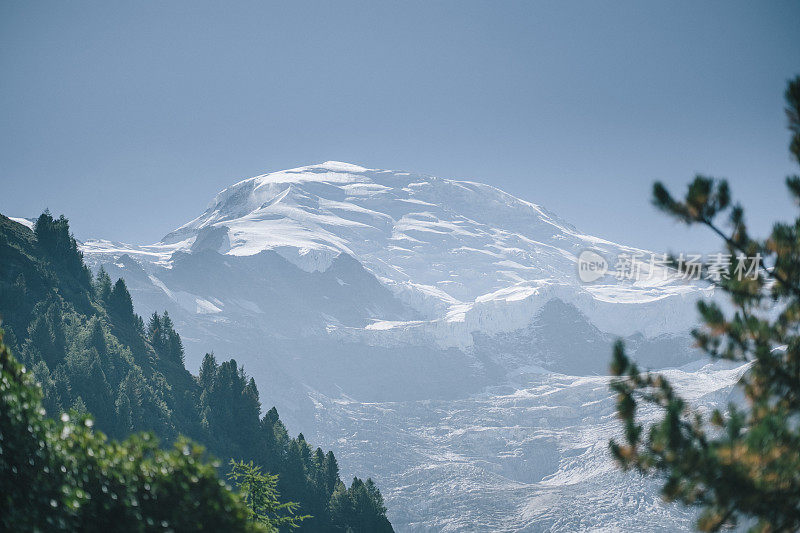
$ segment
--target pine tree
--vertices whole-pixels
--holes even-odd
[[[384,500],[377,486],[370,477],[365,483],[365,489],[369,497],[371,503],[371,507],[378,521],[380,521],[380,517],[384,518],[387,510],[385,506]]]
[[[126,390],[120,388],[115,404],[116,417],[115,434],[120,437],[130,434],[134,431],[134,427],[133,412],[131,402]]]
[[[112,392],[105,375],[102,369],[99,357],[94,349],[92,349],[93,356],[89,366],[88,377],[88,387],[85,388],[84,396],[86,398],[84,402],[87,409],[86,413],[92,413],[96,420],[105,427],[111,427],[116,414]]]
[[[91,274],[83,262],[83,255],[78,248],[77,243],[69,231],[68,220],[62,215],[55,221],[47,209],[38,219],[34,227],[34,233],[41,249],[50,262],[54,264],[57,268],[62,269],[69,275],[70,281],[75,283],[76,287],[70,287],[74,289],[88,289],[91,285]]]
[[[123,279],[120,277],[114,285],[109,297],[109,312],[125,322],[130,323],[133,321],[134,312],[132,300]]]
[[[206,353],[203,359],[198,376],[198,382],[203,390],[210,390],[216,377],[217,369],[218,368],[216,360],[213,353]]]
[[[147,335],[150,343],[157,353],[161,356],[163,355],[166,342],[165,340],[164,329],[162,326],[161,320],[157,312],[154,312],[149,321],[147,327]]]
[[[162,320],[163,326],[166,336],[165,344],[169,359],[173,362],[177,363],[184,364],[185,356],[183,344],[180,336],[174,328],[174,325],[167,311],[165,309]]]
[[[144,325],[141,317],[135,314],[131,297],[124,280],[120,277],[114,285],[108,298],[107,309],[113,325],[115,335],[125,344],[131,348],[135,355],[144,355],[146,348],[143,343]],[[139,362],[145,362],[142,358]]]
[[[228,478],[236,484],[240,495],[250,511],[252,520],[266,527],[266,531],[278,533],[283,528],[295,528],[304,520],[312,517],[308,515],[296,515],[299,505],[294,502],[281,503],[279,499],[280,495],[277,487],[278,483],[278,475],[262,474],[261,468],[249,462],[231,460]]]
[[[110,277],[104,268],[101,266],[97,274],[93,285],[93,289],[95,296],[102,305],[107,305],[112,290],[112,286]]]
[[[97,317],[93,317],[90,322],[89,327],[90,332],[88,340],[88,347],[94,348],[100,357],[107,357],[107,346],[103,326],[101,320]]]
[[[28,339],[26,351],[35,350],[52,368],[63,361],[66,355],[66,337],[62,312],[63,301],[57,296],[51,296],[49,299],[36,305],[34,309],[35,317],[28,329]]]
[[[325,462],[325,454],[321,448],[317,447],[313,454],[311,461],[311,469],[313,473],[313,482],[315,486],[321,494],[325,495],[325,500],[329,499],[330,494],[327,489]]]
[[[11,286],[0,284],[0,301],[4,302],[4,308],[3,317],[6,322],[6,327],[10,324],[18,324],[25,320],[25,317],[30,310],[29,306],[27,285],[24,274],[20,272]]]
[[[301,460],[305,470],[308,471],[311,466],[311,450],[302,433],[300,433],[297,438],[298,446],[301,456]]]
[[[45,410],[49,417],[56,416],[64,410],[58,400],[55,381],[52,376],[47,365],[44,361],[40,360],[32,367],[32,373],[36,380],[39,384],[43,394],[42,403]]]
[[[251,377],[243,389],[241,395],[241,410],[237,422],[242,426],[242,443],[245,449],[256,449],[259,443],[260,427],[260,414],[261,406],[257,387],[254,379]]]
[[[329,494],[332,494],[339,480],[339,468],[338,463],[332,451],[328,451],[325,457],[325,475],[326,489]]]
[[[62,408],[66,408],[71,405],[73,401],[72,397],[71,384],[70,379],[64,364],[59,364],[52,373],[53,381],[53,385],[55,392],[55,397],[52,403],[56,403]],[[54,412],[50,415],[55,415],[59,413]]]
[[[279,417],[277,411],[277,409],[273,406],[265,415],[265,419],[268,421],[271,426],[273,425],[279,421]]]
[[[355,521],[356,516],[354,504],[350,496],[352,496],[343,483],[339,482],[336,487],[332,495],[329,506],[331,522],[336,531],[340,531],[345,532],[350,525]],[[351,530],[355,533],[355,527]]]
[[[284,482],[282,485],[287,498],[294,500],[302,499],[303,495],[307,493],[306,476],[300,444],[297,439],[293,439],[289,445],[282,474]]]
[[[683,399],[664,376],[643,372],[628,357],[621,341],[615,346],[611,369],[615,377],[611,388],[618,394],[617,413],[624,425],[624,441],[610,443],[612,453],[622,467],[657,476],[663,483],[662,493],[666,499],[702,509],[697,525],[703,531],[715,531],[747,522],[756,531],[800,531],[800,335],[800,217],[791,224],[776,223],[768,239],[759,240],[749,236],[741,205],[733,204],[727,181],[698,176],[690,185],[684,200],[676,200],[660,182],[654,185],[654,204],[685,224],[705,226],[721,237],[732,260],[726,276],[717,283],[720,290],[729,297],[734,312],[727,312],[714,302],[699,301],[698,308],[703,324],[692,333],[698,347],[712,358],[751,364],[737,385],[747,401],[745,407],[731,403],[726,411],[716,410],[706,417]],[[793,157],[800,163],[800,76],[790,82],[786,95],[790,128],[793,135],[790,147]],[[662,409],[664,418],[646,429],[636,417],[640,402]],[[800,203],[800,176],[787,177],[787,186],[794,201]],[[739,268],[749,269],[757,257],[763,258],[752,276],[738,276]],[[719,223],[720,218],[727,218],[728,232]]]
[[[36,317],[29,327],[28,332],[28,342],[25,349],[28,354],[35,353],[45,362],[49,365],[56,366],[63,358],[63,353],[59,353],[56,349],[54,335],[51,327],[45,315],[41,315]]]
[[[71,411],[80,416],[87,415],[89,413],[87,408],[81,396],[78,396],[72,406]]]
[[[130,428],[127,432],[123,434],[144,429],[143,402],[143,396],[141,387],[144,381],[142,373],[137,368],[132,368],[121,383],[119,387],[119,393],[117,399],[117,404],[122,400],[122,411],[119,411],[119,405],[116,406],[118,410],[118,416],[121,417],[124,427]]]
[[[366,483],[355,476],[349,489],[345,489],[344,485],[339,483],[331,499],[330,507],[331,519],[335,527],[341,531],[351,531],[355,533],[389,533],[394,531],[385,515],[386,509],[383,503],[383,497],[370,478]]]

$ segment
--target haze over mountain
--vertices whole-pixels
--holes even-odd
[[[643,365],[656,368],[687,366],[673,373],[699,403],[723,399],[741,369],[698,364],[688,338],[696,298],[712,295],[703,285],[683,283],[644,263],[640,280],[620,280],[609,274],[590,284],[580,283],[575,265],[580,252],[591,248],[612,263],[622,254],[647,253],[583,233],[544,208],[484,184],[361,167],[332,161],[248,178],[220,192],[201,215],[148,246],[93,240],[82,243],[87,264],[125,278],[139,314],[168,310],[186,344],[187,366],[196,369],[206,349],[242,362],[275,403],[288,425],[314,429],[314,439],[335,449],[344,470],[373,473],[386,494],[391,522],[400,530],[492,529],[656,525],[666,516],[688,528],[689,514],[661,506],[650,484],[632,480],[613,469],[605,444],[616,428],[605,375],[614,338],[622,335]],[[583,512],[569,511],[580,498]]]

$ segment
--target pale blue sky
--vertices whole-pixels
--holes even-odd
[[[800,2],[279,2],[7,2],[0,3],[0,213],[33,217],[46,207],[70,217],[76,236],[149,243],[199,214],[217,191],[247,176],[331,159],[486,182],[547,207],[584,230],[612,240],[654,249],[701,250],[716,242],[701,231],[686,232],[655,212],[648,202],[652,180],[661,179],[681,188],[696,172],[727,176],[748,209],[753,228],[764,232],[776,216],[789,217],[795,210],[784,197],[783,176],[796,170],[789,160],[782,98],[786,80],[800,71]]]

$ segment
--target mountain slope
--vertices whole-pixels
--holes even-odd
[[[135,311],[124,281],[113,283],[103,270],[94,279],[85,264],[65,218],[54,220],[47,212],[38,219],[34,231],[0,214],[0,317],[4,317],[9,343],[42,386],[44,406],[52,418],[67,409],[92,413],[99,429],[118,439],[139,431],[152,431],[169,444],[182,434],[202,442],[217,458],[251,460],[279,476],[278,486],[283,498],[301,503],[301,513],[314,515],[303,523],[301,529],[343,531],[350,527],[363,531],[391,531],[379,493],[370,480],[365,484],[356,479],[348,490],[339,479],[338,463],[332,452],[314,451],[301,435],[290,438],[274,407],[262,417],[258,388],[234,359],[218,363],[213,355],[206,355],[197,378],[185,370],[183,344],[167,313],[152,315],[146,327]],[[362,502],[352,507],[332,507],[332,503],[352,500]]]

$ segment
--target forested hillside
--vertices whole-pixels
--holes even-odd
[[[211,353],[205,357],[198,377],[190,374],[184,366],[182,342],[167,313],[150,316],[146,323],[136,314],[123,279],[113,282],[103,270],[95,278],[86,266],[65,218],[42,214],[32,230],[0,215],[0,315],[6,343],[41,385],[45,410],[51,418],[66,410],[92,414],[98,429],[119,440],[134,432],[152,431],[167,445],[183,435],[200,442],[225,465],[229,459],[252,461],[268,472],[279,475],[278,486],[282,501],[298,501],[301,513],[313,516],[301,523],[301,531],[391,531],[380,492],[371,480],[354,479],[349,489],[340,481],[337,462],[332,452],[309,446],[302,434],[291,439],[274,408],[261,417],[261,402],[255,382],[235,360],[217,361]]]

